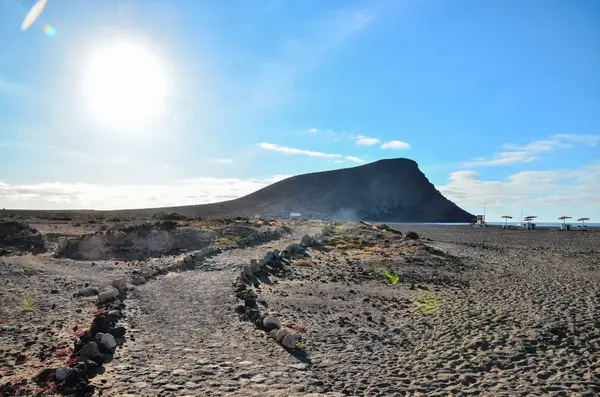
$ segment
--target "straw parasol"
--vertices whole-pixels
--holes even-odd
[[[590,218],[584,217],[577,219],[577,221],[582,222],[582,226],[585,226],[585,221],[590,220]]]
[[[505,220],[505,226],[507,226],[508,219],[513,219],[513,217],[511,216],[505,215],[500,218],[506,219]]]
[[[557,219],[562,220],[563,220],[563,224],[565,224],[566,220],[566,219],[570,219],[573,217],[567,216],[562,216]]]

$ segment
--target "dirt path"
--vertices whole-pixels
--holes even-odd
[[[230,395],[243,396],[290,395],[304,391],[304,385],[311,380],[303,364],[266,338],[264,332],[255,331],[249,324],[240,322],[233,310],[236,304],[232,284],[241,266],[253,258],[260,258],[270,249],[282,249],[290,243],[298,243],[303,234],[313,234],[319,231],[319,227],[297,227],[292,234],[279,240],[250,248],[229,250],[211,259],[202,267],[193,271],[171,274],[138,288],[128,300],[128,333],[130,341],[119,353],[106,375],[93,381],[104,389],[103,396],[124,395],[166,396],[171,395]]]

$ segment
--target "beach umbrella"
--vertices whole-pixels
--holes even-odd
[[[527,216],[523,219],[528,223],[530,222],[534,219],[538,217],[536,216]]]
[[[22,31],[25,31],[36,21],[43,11],[47,3],[47,0],[39,0],[30,10],[26,16],[23,22],[21,27]]]
[[[565,224],[566,220],[566,219],[570,219],[573,217],[567,216],[562,216],[557,219],[562,220],[563,220],[563,224]]]
[[[513,219],[513,217],[512,216],[505,215],[505,216],[500,217],[504,219],[505,219],[505,226],[507,226],[508,219]]]
[[[585,217],[581,218],[580,218],[576,220],[582,222],[582,226],[585,226],[585,221],[590,220],[590,218]]]

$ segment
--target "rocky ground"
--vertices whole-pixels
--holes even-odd
[[[551,230],[523,231],[494,228],[411,226],[416,235],[399,226],[401,233],[356,223],[338,224],[334,228],[315,223],[289,224],[289,231],[276,224],[221,221],[201,225],[185,221],[180,227],[201,227],[209,236],[188,262],[189,251],[149,250],[138,244],[136,259],[124,261],[100,260],[94,262],[53,256],[59,241],[50,244],[48,253],[0,256],[0,301],[8,303],[0,306],[0,385],[31,379],[45,368],[55,369],[69,361],[81,360],[73,344],[98,313],[97,296],[73,297],[87,285],[100,286],[124,275],[130,283],[145,274],[148,279],[123,294],[119,322],[127,331],[126,337],[97,376],[91,376],[88,394],[107,396],[337,396],[470,395],[493,396],[594,396],[600,394],[600,231],[562,232]],[[5,395],[42,395],[57,392],[57,384],[28,382],[20,389],[0,388]],[[270,336],[269,328],[280,328],[296,337],[288,349]],[[248,275],[249,269],[265,271],[241,284],[240,274]],[[254,309],[260,318],[256,325],[247,318]],[[219,248],[206,255],[208,246]],[[318,236],[316,243],[305,237]]]

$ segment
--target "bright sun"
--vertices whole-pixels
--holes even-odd
[[[120,43],[112,46],[100,49],[92,55],[89,66],[85,71],[84,82],[84,91],[87,102],[93,114],[108,125],[121,130],[127,130],[138,129],[151,123],[164,112],[167,92],[167,85],[164,72],[158,59],[143,46],[131,43]]]

